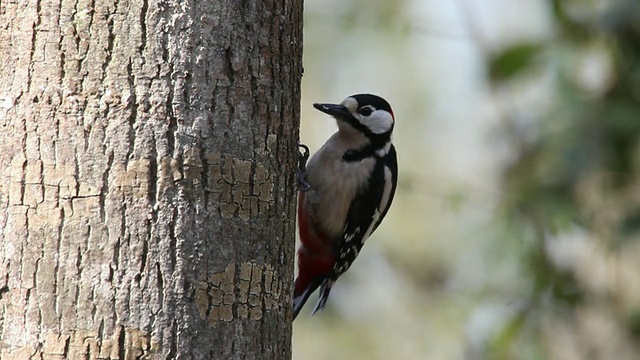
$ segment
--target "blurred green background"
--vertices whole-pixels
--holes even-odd
[[[401,181],[390,212],[349,272],[338,281],[325,311],[311,318],[315,294],[294,324],[294,360],[347,359],[640,359],[640,0],[584,0],[562,1],[524,0],[309,0],[305,1],[304,65],[301,139],[315,151],[337,128],[331,119],[313,109],[312,102],[338,102],[348,95],[367,91],[385,97],[393,106],[397,121],[394,139],[399,155]]]

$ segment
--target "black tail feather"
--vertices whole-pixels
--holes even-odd
[[[322,284],[319,293],[319,298],[317,303],[311,315],[315,315],[316,312],[323,310],[325,306],[327,301],[332,287],[335,281],[328,279],[330,278],[325,278],[325,279]]]
[[[319,287],[325,283],[326,279],[325,277],[317,277],[311,281],[311,282],[302,294],[294,297],[293,302],[293,320],[295,320],[300,311],[305,304],[312,293]]]

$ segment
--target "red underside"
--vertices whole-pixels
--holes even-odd
[[[332,271],[335,260],[335,256],[332,251],[332,241],[325,234],[318,231],[316,226],[309,217],[305,207],[304,198],[304,193],[300,192],[298,198],[298,221],[301,245],[298,251],[298,265],[299,273],[295,283],[294,297],[301,295],[316,276],[327,275]]]

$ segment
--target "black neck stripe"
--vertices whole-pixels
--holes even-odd
[[[342,155],[342,159],[347,162],[351,162],[360,161],[370,157],[375,157],[379,158],[380,156],[375,152],[380,149],[380,147],[377,148],[371,144],[369,144],[359,149],[352,149],[347,151]]]

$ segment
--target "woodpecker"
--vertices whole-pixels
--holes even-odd
[[[397,162],[396,151],[391,139],[395,121],[393,112],[388,102],[379,96],[368,94],[359,94],[348,97],[339,104],[313,104],[316,109],[334,117],[339,128],[307,162],[304,179],[305,189],[301,190],[298,197],[298,221],[301,244],[298,250],[298,276],[294,283],[293,317],[297,316],[311,294],[319,287],[319,299],[312,314],[324,308],[332,287],[340,276],[349,269],[366,241],[377,228],[387,213],[394,197],[397,180]]]

